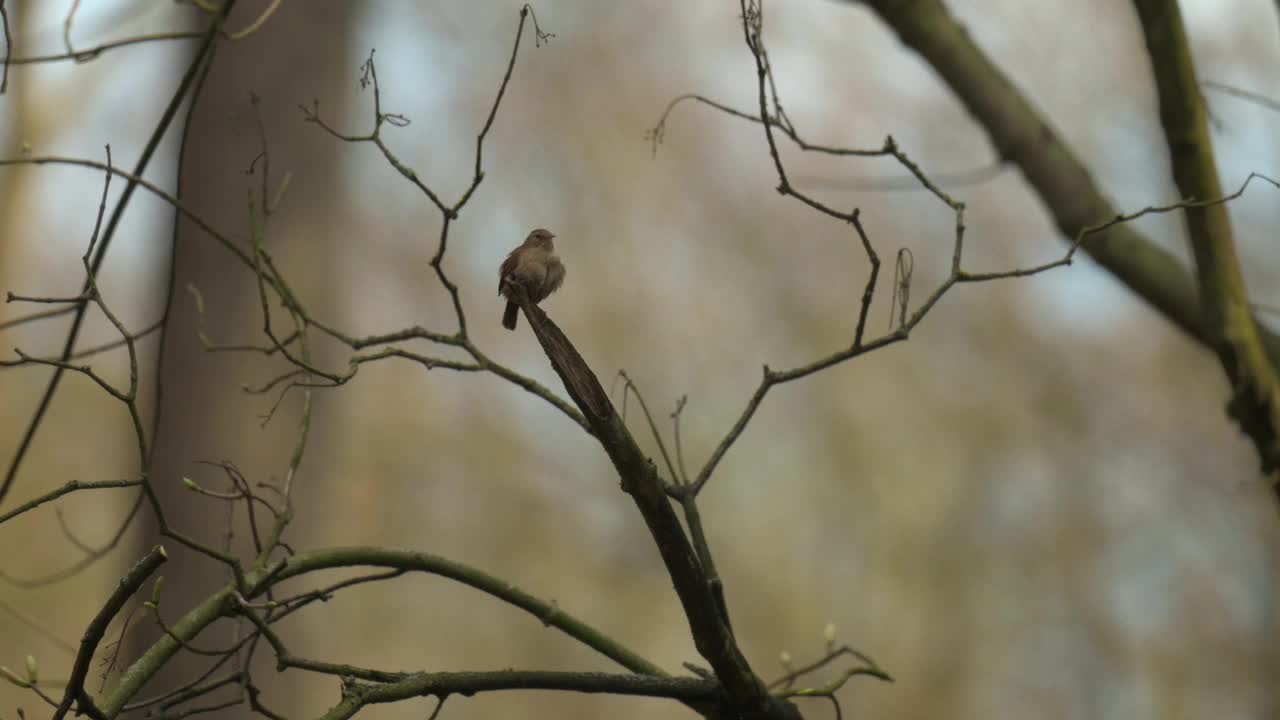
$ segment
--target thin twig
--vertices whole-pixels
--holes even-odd
[[[228,38],[232,40],[240,40],[249,36],[258,31],[266,22],[279,8],[284,0],[273,0],[269,6],[252,22],[242,30],[228,33]]]
[[[120,48],[141,44],[160,41],[193,40],[201,39],[206,37],[206,32],[172,32],[141,35],[105,43],[89,48],[69,53],[62,53],[36,56],[9,58],[7,65],[19,65],[54,62],[66,60],[72,60],[78,63],[88,62],[95,59],[104,52]],[[0,2],[0,9],[4,4]]]
[[[37,497],[15,508],[0,515],[0,524],[64,495],[82,490],[101,489],[110,489],[126,487],[135,487],[143,484],[140,478],[129,479],[98,481],[70,481],[57,489]]]
[[[205,35],[204,45],[189,67],[142,151],[132,174],[136,177],[142,175],[164,136],[173,118],[185,100],[211,47],[232,3],[228,2],[223,12],[211,24]],[[11,488],[64,375],[65,368],[59,367],[53,374],[29,423],[0,485],[0,504],[4,500]],[[84,285],[87,291],[92,279],[100,269],[119,223],[139,183],[131,181],[119,198],[90,264],[89,277]],[[76,309],[71,326],[67,333],[61,356],[64,362],[70,358],[84,320],[88,304],[79,304]]]
[[[624,408],[626,394],[631,393],[637,398],[651,434],[655,440],[673,483],[679,481],[679,475],[663,440],[661,433],[658,428],[639,388],[625,370],[619,370],[618,375],[624,382]]]
[[[63,27],[63,34],[64,44],[68,54],[75,54],[71,37],[72,28],[75,16],[80,6],[80,0],[72,0],[71,6],[64,20]]]
[[[67,307],[41,311],[32,314],[11,319],[0,323],[0,330],[6,330],[24,324],[61,316],[74,312],[74,307]],[[1,160],[0,164],[5,164]]]
[[[1228,95],[1247,100],[1273,111],[1280,111],[1280,102],[1272,98],[1262,94],[1242,89],[1232,85],[1211,80],[1201,80],[1200,85],[1204,88],[1214,90]]]

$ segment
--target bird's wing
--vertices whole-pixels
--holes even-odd
[[[502,284],[504,279],[514,271],[517,263],[516,253],[518,252],[519,248],[510,252],[501,265],[499,271],[499,295],[502,295]]]

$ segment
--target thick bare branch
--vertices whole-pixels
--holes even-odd
[[[521,287],[513,285],[508,296],[521,307],[550,362],[581,411],[618,472],[623,490],[630,495],[643,517],[656,544],[682,605],[697,649],[712,667],[725,688],[735,712],[761,717],[792,717],[795,707],[779,702],[769,695],[737,645],[713,593],[705,573],[666,495],[666,491],[653,463],[638,447],[596,376],[569,340],[540,308],[531,303]]]
[[[1064,237],[1073,240],[1089,227],[1119,214],[1086,168],[1054,130],[1048,120],[981,49],[940,0],[901,2],[894,0],[861,0],[934,68],[986,132],[1002,158],[1016,165],[1047,207]],[[1212,345],[1201,311],[1195,283],[1178,259],[1127,225],[1115,225],[1088,238],[1081,248],[1174,324],[1204,344]],[[1280,358],[1280,338],[1263,330],[1262,338],[1271,361]]]
[[[1184,212],[1196,267],[1206,343],[1216,351],[1234,391],[1228,409],[1258,449],[1264,473],[1280,471],[1280,383],[1263,343],[1260,328],[1253,316],[1234,241],[1230,218],[1225,204],[1189,205]],[[1216,198],[1222,194],[1205,109],[1179,7],[1175,0],[1135,0],[1156,82],[1162,124],[1167,141],[1174,180],[1182,195],[1194,199]]]

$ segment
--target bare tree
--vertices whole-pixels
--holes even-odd
[[[143,516],[156,543],[122,578],[85,630],[58,692],[43,690],[38,664],[4,676],[51,708],[54,715],[178,717],[239,707],[270,718],[282,717],[264,679],[271,666],[331,677],[342,693],[322,717],[347,718],[370,706],[433,696],[435,718],[451,696],[526,689],[663,698],[708,718],[800,718],[800,699],[823,699],[842,717],[839,693],[854,679],[893,679],[866,651],[838,641],[834,626],[825,631],[823,651],[802,661],[783,658],[784,672],[771,681],[751,663],[732,621],[733,591],[720,576],[699,501],[772,392],[912,338],[955,286],[1030,277],[1072,264],[1082,248],[1191,336],[1216,351],[1232,388],[1231,414],[1249,436],[1268,475],[1280,464],[1273,363],[1280,344],[1253,318],[1225,207],[1255,182],[1277,184],[1260,173],[1225,191],[1217,178],[1202,99],[1176,2],[1135,0],[1156,75],[1173,172],[1183,199],[1125,212],[1114,210],[1049,126],[936,2],[866,3],[935,66],[990,134],[1004,161],[1018,166],[1049,206],[1068,245],[1061,255],[1027,267],[973,268],[966,259],[966,206],[951,186],[964,180],[933,178],[892,136],[871,148],[839,147],[812,141],[789,119],[768,49],[763,3],[739,1],[741,39],[754,69],[753,105],[739,109],[700,93],[676,97],[647,135],[655,150],[664,139],[673,109],[686,102],[703,104],[759,130],[757,149],[769,159],[780,194],[838,225],[865,255],[867,268],[847,323],[848,335],[834,351],[783,368],[764,366],[758,384],[701,465],[690,470],[680,424],[685,401],[676,404],[667,433],[631,375],[619,372],[620,392],[608,392],[571,337],[517,285],[508,286],[566,394],[499,360],[484,345],[450,264],[452,233],[491,171],[485,153],[496,121],[510,111],[509,93],[525,50],[554,40],[528,5],[521,7],[501,77],[477,126],[463,181],[452,195],[395,152],[387,136],[410,121],[387,101],[372,50],[358,78],[370,105],[364,127],[351,129],[320,101],[301,107],[301,120],[335,144],[379,156],[436,216],[429,268],[449,306],[447,321],[383,331],[349,330],[297,289],[298,271],[270,241],[291,181],[272,167],[274,146],[253,100],[258,153],[248,170],[249,184],[200,203],[219,206],[247,189],[245,235],[226,230],[193,204],[186,177],[173,193],[146,177],[149,159],[186,107],[191,124],[219,57],[273,21],[281,2],[268,3],[242,25],[230,21],[233,3],[200,8],[205,26],[197,32],[138,38],[47,58],[5,57],[5,68],[45,59],[87,60],[130,43],[178,39],[200,46],[138,160],[125,170],[107,146],[104,159],[33,155],[0,160],[0,166],[63,165],[103,174],[101,201],[82,257],[83,289],[73,296],[9,294],[9,302],[53,307],[6,321],[0,329],[71,317],[59,354],[43,355],[19,349],[0,366],[54,371],[0,484],[0,525],[73,493],[132,492],[133,501],[110,545],[90,548],[64,527],[83,559],[26,584],[51,585],[101,560]],[[361,545],[298,546],[290,533],[304,488],[302,462],[313,449],[315,403],[390,358],[404,360],[450,379],[483,374],[535,399],[542,410],[599,444],[645,527],[673,587],[699,659],[675,675],[555,602],[456,560],[420,551]],[[622,671],[390,669],[306,657],[279,623],[342,592],[415,574],[438,575],[518,609],[621,667]],[[889,158],[950,215],[945,277],[933,287],[918,287],[910,250],[891,252],[855,208],[843,208],[803,188],[784,158],[789,149],[828,158]],[[86,377],[123,409],[135,444],[130,476],[73,482],[18,504],[9,497],[64,376]],[[300,405],[275,472],[259,477],[236,459],[188,457],[189,438],[207,433],[208,418],[167,419],[187,405],[214,402],[197,390],[163,402],[159,390],[177,384],[206,353],[259,356],[267,369],[245,392],[270,402],[264,421],[284,425],[286,402]],[[121,219],[137,191],[162,199],[213,254],[195,253],[189,277],[169,266],[162,319],[142,328],[124,321],[99,277]],[[1195,259],[1195,278],[1129,227],[1133,219],[1165,212],[1186,216]],[[138,346],[151,333],[199,339],[201,356],[170,355],[155,362]],[[118,337],[105,345],[82,348],[78,334],[88,313],[101,313]],[[217,473],[218,486],[184,476],[180,498],[158,480],[200,461]],[[127,380],[113,382],[92,359],[110,351],[127,357]],[[247,304],[255,316],[252,342],[224,341]],[[95,657],[120,670],[109,687],[94,693],[89,673]],[[156,629],[135,652],[122,640],[130,624],[145,621]],[[875,300],[891,306],[890,328],[877,335],[870,318]],[[179,318],[172,298],[185,289],[199,312]],[[155,449],[167,430],[188,439],[171,440],[166,458]],[[149,697],[141,693],[158,677],[171,686]],[[348,570],[342,580],[322,582],[321,572]],[[172,555],[182,571],[159,576]],[[127,188],[109,209],[112,187]],[[148,413],[142,398],[149,391],[156,406]],[[891,256],[894,277],[880,269]]]

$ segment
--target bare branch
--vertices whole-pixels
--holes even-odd
[[[206,32],[171,32],[140,35],[108,42],[89,48],[72,52],[24,57],[9,58],[7,64],[16,65],[56,62],[66,60],[72,60],[77,63],[84,63],[95,59],[105,52],[120,48],[155,42],[186,40],[198,40],[206,37]],[[0,3],[1,9],[4,3]]]
[[[139,486],[143,481],[139,478],[129,479],[98,481],[70,481],[57,489],[37,497],[15,508],[0,515],[0,524],[42,505],[70,493],[82,490],[103,489],[110,489]]]
[[[583,672],[527,671],[504,670],[491,672],[453,672],[408,674],[396,680],[375,684],[344,682],[342,701],[322,716],[323,720],[338,720],[351,717],[365,706],[393,702],[415,697],[435,696],[441,699],[455,693],[465,696],[483,692],[530,689],[670,698],[690,703],[713,703],[720,700],[722,691],[716,682],[700,678],[675,678]]]
[[[785,371],[775,371],[765,365],[762,380],[736,421],[709,457],[688,491],[699,493],[726,452],[739,437],[772,386],[807,376],[868,352],[904,340],[949,289],[957,284],[1026,277],[1073,264],[1075,254],[1088,239],[1117,225],[1151,213],[1161,213],[1181,209],[1217,205],[1239,197],[1255,177],[1275,185],[1275,181],[1256,173],[1250,175],[1237,191],[1221,197],[1206,199],[1192,198],[1168,205],[1147,207],[1134,212],[1117,214],[1107,221],[1081,227],[1063,255],[1057,259],[1029,267],[977,273],[962,268],[965,206],[932,181],[889,137],[879,150],[844,149],[812,144],[802,138],[779,107],[776,88],[772,86],[772,72],[764,42],[762,7],[756,0],[741,0],[743,33],[757,69],[757,114],[746,113],[696,95],[681,96],[671,103],[648,137],[660,142],[670,110],[682,100],[695,100],[735,117],[762,125],[769,151],[780,182],[778,192],[795,198],[827,216],[852,224],[872,265],[863,294],[852,346],[806,365]],[[880,263],[856,209],[846,213],[834,209],[796,189],[790,181],[775,140],[775,130],[791,140],[803,150],[831,155],[866,157],[885,155],[894,157],[922,186],[952,210],[955,216],[951,273],[927,296],[915,312],[908,314],[909,286],[901,275],[895,284],[895,299],[899,315],[898,327],[880,338],[865,343],[863,339],[867,316],[874,293]]]
[[[555,604],[537,598],[509,582],[460,563],[424,553],[386,548],[356,546],[329,548],[299,553],[269,566],[257,565],[245,574],[243,585],[250,591],[241,594],[247,602],[276,585],[289,579],[325,569],[348,567],[374,567],[432,574],[451,579],[490,595],[532,615],[548,627],[553,627],[636,673],[665,676],[664,671],[599,630],[580,621]],[[117,713],[181,646],[213,622],[234,612],[235,583],[206,599],[169,627],[175,637],[165,635],[145,651],[121,677],[119,684],[102,699],[102,710],[109,715]]]
[[[261,29],[261,28],[279,8],[284,0],[272,0],[271,4],[266,8],[262,12],[257,18],[242,30],[228,33],[227,37],[232,40],[241,40],[251,35]]]
[[[97,718],[104,717],[103,713],[96,707],[84,687],[90,663],[98,645],[104,635],[108,625],[129,598],[156,569],[168,559],[162,546],[156,546],[128,572],[86,630],[63,698],[54,715],[54,720],[62,720],[75,702],[78,712]]]
[[[132,174],[138,177],[144,172],[178,110],[184,102],[213,46],[217,34],[230,7],[230,2],[206,30],[203,48],[197,53],[142,151]],[[0,484],[0,504],[10,490],[40,426],[52,402],[66,368],[58,367],[45,390]],[[84,288],[89,289],[89,283],[99,270],[125,210],[128,206],[138,182],[130,181],[116,204],[101,240],[90,263],[89,277]],[[61,353],[61,360],[65,363],[71,356],[83,322],[87,305],[76,305],[76,310]]]
[[[1203,88],[1217,91],[1227,95],[1247,100],[1260,106],[1275,111],[1280,111],[1280,102],[1272,98],[1262,94],[1247,90],[1228,84],[1211,80],[1202,79],[1199,85]]]

